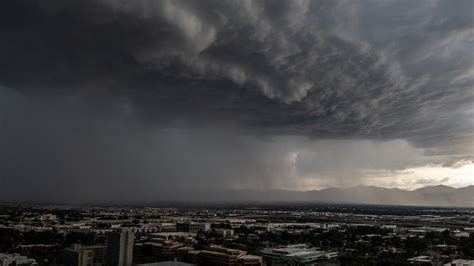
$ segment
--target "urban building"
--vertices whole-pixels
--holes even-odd
[[[180,232],[184,232],[197,233],[200,231],[204,231],[207,229],[207,225],[202,223],[188,222],[184,222],[182,223],[177,223],[176,226],[176,230]]]
[[[444,266],[474,266],[474,260],[458,259],[459,260],[455,260],[449,263],[444,264]]]
[[[226,265],[230,266],[237,265],[262,265],[263,259],[259,256],[253,256],[249,255],[244,251],[235,249],[231,249],[220,246],[211,245],[209,249],[199,251],[199,260],[200,264],[205,265]]]
[[[409,262],[412,264],[431,264],[432,260],[431,260],[430,256],[426,256],[422,255],[424,256],[418,256],[411,258],[408,259],[408,263]]]
[[[292,263],[300,265],[303,265],[316,262],[322,260],[326,260],[331,259],[337,257],[337,252],[327,252],[319,250],[315,248],[310,248],[305,244],[298,244],[296,245],[290,245],[286,247],[280,248],[266,248],[260,251],[260,255],[269,261],[275,262],[286,263]]]
[[[251,255],[244,255],[240,257],[239,257],[237,265],[262,265],[263,263],[263,259],[261,256]]]
[[[97,246],[83,246],[79,244],[73,244],[70,248],[66,248],[63,252],[63,263],[67,266],[91,266],[98,263],[103,263],[104,258],[105,246],[95,245]]]
[[[134,249],[134,261],[137,263],[144,263],[144,258],[152,257],[159,261],[170,260],[174,260],[177,255],[177,250],[183,246],[181,243],[160,238],[154,238],[147,242],[143,243],[135,244]]]
[[[161,223],[156,226],[159,232],[172,232],[176,231],[176,224],[174,223]]]
[[[135,236],[133,231],[129,230],[116,230],[118,231],[108,232],[106,236],[107,245],[106,254],[106,265],[115,266],[117,265],[122,266],[127,266],[132,265],[133,261],[133,250],[134,240]]]
[[[19,253],[23,254],[38,253],[47,253],[59,248],[60,247],[56,244],[29,244],[23,245],[23,244],[17,246]]]
[[[47,214],[43,214],[39,216],[41,217],[39,217],[41,221],[53,221],[57,220],[57,216],[53,214],[49,213]]]
[[[73,247],[65,249],[63,252],[63,261],[66,266],[92,266],[93,264],[93,254],[92,250],[84,249],[75,245]]]
[[[225,238],[226,237],[230,237],[234,236],[234,230],[232,229],[226,229],[218,228],[220,229],[216,229],[216,233],[220,236]]]
[[[37,266],[38,264],[36,260],[28,258],[27,256],[23,256],[17,253],[11,254],[0,253],[0,265],[3,266]]]

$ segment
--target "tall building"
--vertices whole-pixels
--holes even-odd
[[[79,244],[73,244],[70,248],[66,248],[63,252],[63,261],[64,265],[69,266],[91,266],[95,263],[102,263],[104,254],[105,246],[95,245],[97,246],[83,246]]]
[[[131,266],[133,261],[133,250],[134,240],[135,236],[133,231],[129,230],[121,230],[107,233],[107,237],[106,238],[107,242],[106,261],[106,265],[113,266]]]

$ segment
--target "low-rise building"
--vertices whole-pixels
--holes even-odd
[[[455,260],[449,263],[444,264],[444,266],[474,266],[474,260],[458,259],[459,260]]]
[[[409,262],[413,264],[422,263],[431,263],[432,261],[430,257],[428,256],[418,256],[410,258],[409,257],[408,262]]]
[[[63,252],[63,261],[64,265],[69,266],[89,266],[100,263],[103,263],[104,259],[105,249],[106,247],[101,245],[89,246],[83,246],[79,244],[73,244],[70,248],[66,248]]]
[[[230,237],[234,236],[234,230],[232,229],[228,229],[218,228],[220,229],[216,229],[216,233],[221,237],[227,238],[225,237]]]
[[[206,224],[201,223],[189,222],[183,222],[181,223],[177,223],[176,226],[176,230],[180,232],[186,232],[197,233],[200,231],[205,231],[206,227]]]
[[[244,255],[238,258],[238,265],[262,265],[263,261],[263,259],[261,256],[249,255]]]
[[[174,260],[177,255],[177,250],[184,246],[180,243],[175,241],[171,241],[161,238],[155,238],[143,243],[135,244],[134,249],[134,257],[136,263],[143,263],[144,258],[152,257],[156,259],[156,261],[170,260]]]
[[[284,263],[292,263],[305,265],[306,264],[313,263],[318,261],[327,260],[337,257],[337,252],[327,252],[319,250],[315,248],[311,248],[304,244],[298,244],[296,245],[290,245],[286,247],[280,248],[266,248],[260,251],[260,255],[269,260],[270,261]]]
[[[57,220],[57,216],[53,214],[49,213],[45,214],[43,214],[39,217],[41,221],[55,221]]]
[[[45,253],[52,252],[55,250],[60,249],[60,248],[58,244],[26,244],[24,245],[19,245],[17,246],[18,250],[21,254],[27,254],[40,252]]]
[[[0,253],[0,265],[3,266],[37,266],[38,264],[36,260],[26,257],[28,256],[23,256],[17,253],[12,254]]]
[[[199,252],[199,260],[200,264],[205,265],[226,265],[230,266],[239,265],[262,265],[263,259],[262,257],[258,256],[247,255],[246,251],[235,249],[231,249],[220,246],[212,245],[207,249]]]
[[[211,246],[209,249],[201,251],[199,255],[201,263],[205,265],[236,265],[239,257],[246,255],[245,251],[234,249],[229,249],[219,246]]]

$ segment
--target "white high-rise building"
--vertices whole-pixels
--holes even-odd
[[[131,266],[133,261],[133,250],[134,240],[135,236],[133,231],[129,230],[121,230],[107,233],[107,238],[106,265],[113,266]]]

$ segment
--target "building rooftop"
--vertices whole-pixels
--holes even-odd
[[[298,245],[290,245],[286,247],[280,248],[265,248],[259,252],[264,256],[269,257],[275,259],[290,261],[295,261],[300,263],[304,263],[314,261],[322,258],[326,258],[331,257],[335,255],[335,253],[328,253],[324,251],[319,250],[315,248],[310,248],[304,244],[300,244]]]

